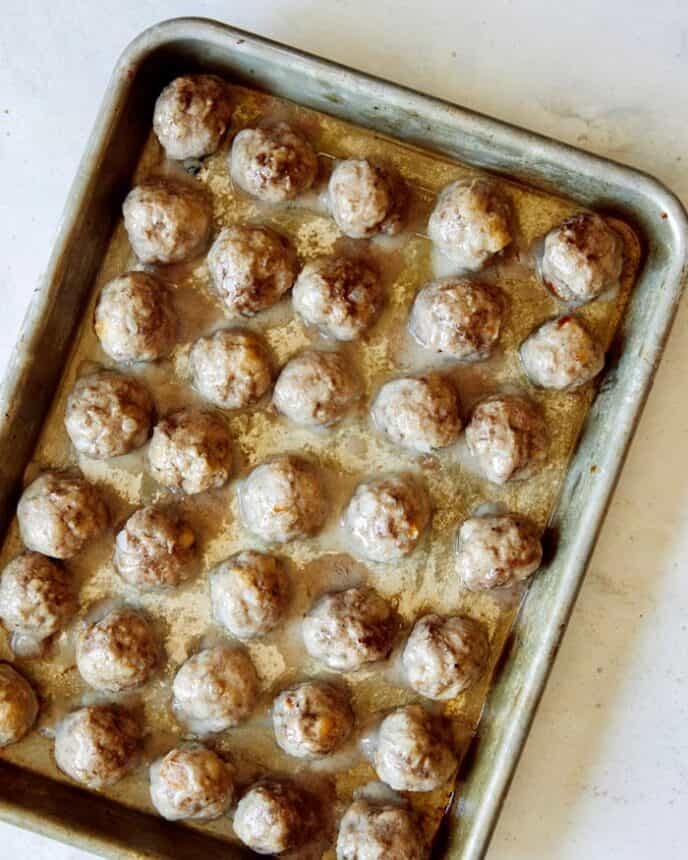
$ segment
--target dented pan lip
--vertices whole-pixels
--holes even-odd
[[[153,25],[133,40],[118,59],[63,212],[48,266],[30,305],[0,391],[0,451],[10,451],[29,368],[41,353],[48,315],[58,301],[67,252],[85,228],[82,215],[97,183],[98,171],[141,64],[157,50],[191,42],[226,52],[248,51],[259,63],[286,59],[306,70],[315,78],[347,93],[358,91],[387,105],[393,104],[409,116],[448,121],[471,143],[462,159],[471,163],[470,155],[483,150],[487,159],[479,166],[519,178],[525,171],[527,183],[537,186],[539,175],[546,184],[548,168],[559,168],[588,182],[598,182],[606,189],[600,205],[623,209],[623,197],[634,197],[634,208],[625,207],[625,216],[637,221],[642,235],[644,225],[661,218],[663,233],[656,241],[650,237],[646,253],[662,276],[653,304],[651,325],[643,332],[642,345],[621,405],[614,415],[613,443],[595,454],[601,477],[588,492],[584,513],[577,517],[567,546],[566,575],[559,576],[548,603],[548,621],[531,652],[510,654],[501,672],[507,674],[520,660],[518,693],[508,726],[493,749],[490,776],[481,786],[482,796],[472,805],[459,837],[458,818],[450,815],[445,856],[457,860],[478,860],[484,855],[537,708],[627,452],[649,391],[677,308],[688,265],[688,218],[679,200],[657,180],[641,172],[534,133],[229,26],[203,18],[179,18]],[[118,841],[85,822],[67,827],[58,814],[46,814],[4,799],[0,801],[1,819],[105,856],[134,858],[174,856],[156,851],[142,853],[132,847],[125,833]],[[569,472],[564,491],[574,492],[581,477]],[[563,184],[564,194],[576,198],[575,185]],[[485,719],[489,728],[492,695],[486,704]],[[228,847],[226,856],[246,856]],[[435,148],[429,131],[426,148]],[[422,146],[422,135],[410,140]],[[559,519],[566,527],[566,512]],[[528,612],[528,599],[521,616]]]

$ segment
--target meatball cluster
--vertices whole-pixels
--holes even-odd
[[[476,458],[483,473],[492,483],[503,484],[510,480],[523,480],[535,474],[545,463],[549,445],[549,437],[543,416],[535,404],[522,395],[495,395],[487,398],[479,403],[474,410],[465,432],[469,451]]]
[[[191,528],[172,510],[148,506],[133,513],[116,536],[113,562],[120,576],[131,585],[142,590],[177,587],[192,574],[191,564],[194,558],[195,536]]]
[[[239,639],[249,639],[266,634],[276,626],[283,618],[288,604],[290,593],[289,581],[282,562],[277,557],[246,549],[223,562],[211,571],[209,576],[212,611],[216,621]]]
[[[421,346],[430,351],[464,362],[475,362],[488,358],[497,344],[502,326],[506,303],[504,296],[497,287],[464,278],[446,278],[428,284],[421,289],[414,300],[409,319],[409,331]]]
[[[16,670],[9,663],[1,662],[0,667],[0,749],[20,741],[30,730],[34,724],[38,715],[39,707],[38,699],[30,683]]]
[[[95,689],[104,692],[117,693],[138,688],[150,679],[159,662],[160,650],[150,623],[142,613],[129,607],[111,609],[98,620],[86,625],[78,637],[76,645],[76,661],[78,669],[85,682]]]
[[[339,341],[351,341],[357,339],[372,326],[379,316],[384,302],[384,290],[378,273],[370,263],[362,259],[339,256],[328,256],[319,258],[305,265],[297,278],[293,291],[293,305],[296,312],[305,322],[318,328],[327,336]]]
[[[133,271],[124,274],[106,284],[101,293],[95,310],[94,327],[103,349],[108,356],[117,362],[138,362],[153,361],[167,355],[172,349],[176,340],[178,320],[170,292],[163,282],[153,275],[142,271]]]
[[[153,117],[153,129],[167,156],[172,159],[181,160],[192,158],[202,158],[215,152],[219,147],[230,122],[232,110],[227,87],[222,79],[213,75],[199,74],[178,77],[165,87],[156,101]]]
[[[285,365],[276,382],[273,397],[274,405],[280,413],[295,423],[307,427],[319,427],[331,425],[340,420],[353,406],[359,395],[358,383],[350,369],[350,362],[340,353],[325,351],[307,350],[293,358]]]
[[[224,420],[211,411],[188,407],[179,410],[162,419],[155,427],[148,450],[149,471],[157,481],[172,490],[180,490],[190,495],[223,486],[229,480],[232,464],[232,446],[228,428]]]
[[[457,550],[457,571],[465,586],[473,591],[512,586],[527,579],[539,568],[542,558],[542,549],[539,532],[533,523],[524,517],[512,514],[494,516],[472,517],[464,521],[459,530]]]
[[[195,342],[190,353],[190,367],[194,386],[204,398],[219,407],[229,410],[237,410],[255,404],[266,394],[272,383],[272,365],[269,351],[262,339],[250,332],[237,329],[222,329],[207,337],[202,337]]]
[[[578,388],[593,379],[604,367],[604,352],[602,348],[579,317],[567,315],[546,322],[529,335],[520,347],[520,358],[527,375],[533,384],[546,389],[563,390]]]
[[[332,754],[348,740],[353,731],[354,715],[347,695],[341,688],[325,682],[311,681],[282,692],[274,701],[272,712],[274,732],[277,743],[288,755],[303,759],[318,758]]]
[[[239,489],[240,512],[244,526],[261,539],[269,543],[283,543],[310,536],[318,532],[324,523],[328,510],[321,479],[315,466],[307,460],[295,455],[281,455],[256,467],[248,476]]]
[[[348,159],[339,162],[332,172],[328,187],[329,205],[332,216],[342,233],[354,239],[367,238],[379,233],[395,235],[404,227],[404,214],[408,195],[406,186],[396,170],[391,167],[365,159]]]
[[[81,378],[75,385],[67,400],[65,411],[65,427],[74,446],[78,452],[94,459],[105,459],[125,454],[145,444],[151,431],[154,407],[150,393],[138,380],[110,371],[103,371]]]
[[[372,408],[372,417],[377,427],[395,444],[419,453],[429,453],[448,446],[456,442],[462,427],[459,398],[455,386],[445,377],[435,372],[421,376],[396,379],[386,383],[380,388]]]
[[[310,188],[316,179],[318,168],[317,156],[310,142],[297,130],[285,122],[281,122],[270,128],[247,128],[237,134],[232,144],[230,160],[231,177],[247,193],[265,202],[276,203],[292,200]]]
[[[5,627],[13,633],[12,647],[18,654],[26,649],[28,654],[35,647],[61,630],[76,611],[76,591],[71,577],[61,565],[36,552],[25,552],[14,559],[6,566],[0,579],[0,618]]]
[[[124,223],[132,249],[142,263],[167,265],[185,262],[198,256],[206,249],[210,236],[212,217],[210,202],[203,192],[190,184],[164,179],[149,181],[137,186],[128,193],[123,205]]]
[[[255,707],[259,692],[259,684],[255,668],[247,653],[240,648],[224,645],[217,645],[201,651],[189,658],[178,671],[173,682],[173,706],[177,717],[197,734],[206,734],[220,732],[238,725],[247,719]]]
[[[306,649],[313,658],[333,670],[341,672],[355,671],[368,664],[386,659],[391,652],[398,628],[398,617],[392,605],[374,590],[366,587],[353,587],[342,591],[325,594],[312,607],[302,622],[302,633]]]
[[[545,238],[540,267],[541,276],[544,284],[553,294],[571,306],[577,306],[598,298],[601,294],[617,285],[623,268],[623,249],[620,236],[596,213],[579,213],[568,218],[548,233]]]
[[[374,803],[364,799],[358,799],[351,804],[341,819],[336,846],[336,860],[424,860],[428,854],[418,819],[404,804]]]
[[[65,559],[73,557],[90,541],[97,537],[107,528],[109,521],[108,510],[97,488],[82,478],[47,471],[40,476],[24,490],[17,507],[17,516],[21,538],[26,548],[54,558]]]
[[[428,223],[428,235],[437,248],[454,262],[459,268],[474,271],[480,270],[492,258],[507,247],[512,242],[511,219],[511,208],[508,200],[491,180],[484,178],[475,178],[465,181],[459,180],[442,189]]]
[[[362,556],[374,562],[389,563],[408,556],[418,544],[429,523],[431,513],[430,502],[424,487],[409,473],[393,476],[378,478],[359,484],[345,510],[343,521],[354,542],[355,547]]]
[[[214,286],[230,316],[250,317],[275,305],[293,285],[297,270],[295,253],[286,239],[269,227],[249,226],[239,226],[222,229],[208,253],[207,263]]]
[[[150,768],[150,792],[152,803],[160,815],[169,821],[186,820],[208,821],[218,818],[226,812],[234,797],[234,783],[232,770],[217,754],[200,744],[196,743],[173,749],[162,758],[154,762]]]

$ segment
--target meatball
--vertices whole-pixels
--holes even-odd
[[[173,682],[173,707],[179,719],[190,727],[195,733],[204,734],[220,732],[244,722],[251,714],[257,702],[259,691],[258,677],[254,666],[246,652],[240,648],[227,645],[217,645],[201,651],[189,658],[178,671]]]
[[[544,465],[547,455],[549,439],[543,416],[537,406],[524,396],[516,395],[497,395],[485,399],[476,406],[465,432],[469,452],[476,457],[485,476],[494,483],[503,484],[510,480],[522,480],[530,477]]]
[[[131,271],[109,282],[101,292],[95,312],[94,324],[96,333],[106,354],[116,362],[131,362],[152,361],[167,355],[173,347],[176,339],[178,321],[169,290],[159,279],[145,272]]]
[[[305,322],[318,328],[326,335],[340,341],[351,341],[358,338],[373,325],[379,316],[384,302],[384,291],[378,272],[365,260],[336,256],[325,256],[308,263],[299,274],[292,295],[294,309]]]
[[[0,667],[0,749],[21,740],[30,730],[34,724],[38,715],[39,705],[37,697],[32,687],[27,680],[8,663],[1,662]]]
[[[115,784],[127,775],[137,763],[141,738],[141,729],[136,719],[124,709],[116,706],[95,705],[78,709],[67,716],[57,727],[54,751],[56,762],[60,770],[76,781],[92,789],[98,789]]]
[[[238,226],[223,229],[217,237],[208,254],[207,263],[215,287],[226,308],[232,316],[250,317],[275,305],[293,285],[297,272],[296,256],[287,239],[268,227],[248,226]]]
[[[104,692],[119,692],[139,687],[148,681],[156,668],[159,657],[159,649],[152,628],[143,613],[127,607],[111,609],[100,619],[87,625],[79,635],[76,645],[76,663],[82,677],[91,687]]]
[[[361,555],[372,561],[386,563],[398,560],[409,555],[417,546],[430,520],[430,503],[424,487],[410,473],[400,475],[373,479],[358,486],[347,506],[343,521]]]
[[[316,825],[314,800],[295,784],[287,780],[265,779],[253,785],[238,803],[233,823],[236,836],[251,849],[259,854],[275,855],[300,848],[311,838]]]
[[[430,613],[417,621],[406,643],[402,657],[403,667],[410,686],[418,693],[428,698],[441,701],[452,699],[474,684],[484,673],[489,655],[489,640],[483,625],[469,618],[458,616],[441,617]]]
[[[340,823],[336,847],[336,860],[424,860],[427,856],[427,851],[422,834],[422,830],[414,814],[404,805],[373,803],[363,799],[355,801],[349,806]]]
[[[444,725],[420,705],[409,705],[397,709],[384,718],[379,728],[374,755],[374,766],[380,779],[395,790],[414,792],[435,790],[450,780],[456,771],[459,762],[447,739]]]
[[[232,110],[227,87],[222,79],[213,75],[198,74],[178,77],[165,87],[156,101],[153,118],[153,129],[168,158],[179,160],[204,157],[213,154],[219,147],[230,122]]]
[[[282,543],[313,535],[320,530],[327,516],[328,508],[321,479],[315,466],[299,456],[286,454],[278,456],[254,468],[239,489],[240,514],[245,527],[264,541]]]
[[[79,453],[95,459],[105,459],[125,454],[144,445],[150,434],[154,408],[151,396],[147,389],[135,379],[110,371],[102,371],[84,377],[77,381],[67,400],[65,411],[65,427],[74,446]]]
[[[623,247],[620,237],[601,217],[593,213],[579,213],[568,218],[546,235],[540,268],[543,283],[553,294],[568,304],[574,306],[580,305],[599,297],[602,293],[618,284],[623,265]]]
[[[0,618],[7,629],[13,633],[12,645],[15,652],[28,648],[26,656],[32,656],[36,645],[59,632],[76,611],[76,593],[71,577],[59,564],[36,552],[25,552],[14,559],[5,567],[0,580]]]
[[[343,672],[354,671],[369,663],[377,662],[387,658],[392,649],[398,628],[398,618],[392,606],[373,589],[365,587],[353,587],[343,591],[325,594],[312,607],[303,620],[302,633],[306,649],[311,656],[331,669]]]
[[[520,347],[520,357],[528,378],[533,384],[543,388],[561,390],[578,388],[595,377],[604,367],[604,351],[589,331],[581,319],[575,316],[563,316],[546,322],[529,335]]]
[[[272,711],[274,732],[277,743],[288,755],[303,759],[318,758],[332,754],[350,739],[354,725],[354,715],[347,695],[343,690],[328,683],[313,680],[284,691],[275,699]]]
[[[407,199],[407,187],[397,172],[392,168],[364,159],[349,159],[338,162],[331,175],[328,188],[330,210],[337,225],[344,234],[354,239],[367,238],[380,233],[395,235],[402,230]]]
[[[129,518],[116,536],[113,560],[118,573],[125,581],[139,589],[146,590],[178,586],[191,575],[191,564],[194,558],[195,538],[194,531],[172,510],[148,506],[135,511]]]
[[[526,579],[539,568],[542,558],[542,549],[539,532],[533,523],[521,516],[510,514],[495,516],[472,517],[464,521],[459,530],[457,550],[457,572],[466,587],[474,591],[511,586]]]
[[[429,453],[452,444],[457,440],[462,427],[459,398],[454,385],[446,378],[436,373],[430,373],[422,376],[401,378],[389,381],[380,388],[372,407],[372,417],[377,427],[395,444],[416,452]]]
[[[409,331],[419,344],[426,349],[465,362],[481,361],[489,357],[499,339],[506,303],[503,295],[497,287],[455,277],[438,280],[425,285],[416,296],[409,318]]]
[[[191,744],[172,750],[150,766],[150,794],[153,805],[161,816],[170,821],[189,819],[206,821],[218,818],[226,812],[232,801],[234,793],[233,775],[229,768],[217,754],[200,744]]]
[[[508,200],[491,180],[484,178],[474,178],[466,181],[457,181],[444,188],[438,197],[437,202],[428,222],[428,235],[437,248],[461,268],[473,271],[479,270],[493,257],[512,242],[511,225],[511,208]]]
[[[198,339],[194,344],[190,354],[190,366],[194,386],[203,397],[219,407],[230,410],[242,409],[255,403],[269,390],[272,380],[272,371],[270,355],[264,342],[257,336],[249,332],[236,329],[221,329],[210,336]]]
[[[237,134],[231,147],[230,166],[232,179],[247,193],[261,200],[271,203],[277,203],[293,199],[312,187],[318,173],[318,158],[310,142],[299,132],[285,122],[281,122],[270,128],[247,128]]]
[[[38,477],[24,491],[17,506],[17,516],[21,538],[27,548],[51,557],[62,559],[70,558],[77,554],[85,544],[101,534],[107,527],[109,519],[108,511],[96,487],[83,479],[52,472],[47,472]]]
[[[273,629],[283,618],[288,604],[290,591],[288,578],[281,561],[273,556],[250,550],[246,550],[235,555],[218,565],[209,575],[212,610],[215,620],[237,638],[247,639],[263,635]]]
[[[343,355],[333,352],[307,350],[290,360],[282,370],[275,386],[273,398],[276,409],[296,424],[313,427],[331,425],[340,420],[357,400],[359,393],[357,381],[350,370],[350,362]]]
[[[130,191],[123,204],[124,223],[132,249],[140,261],[145,264],[173,264],[188,261],[198,256],[206,249],[210,236],[212,213],[210,202],[203,192],[189,184],[175,181],[159,179],[149,181],[137,186]]]
[[[229,480],[232,466],[231,438],[225,421],[219,416],[208,410],[186,407],[167,416],[156,425],[148,450],[150,472],[157,481],[170,489],[179,490],[191,495],[222,486]]]

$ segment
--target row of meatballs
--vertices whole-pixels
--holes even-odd
[[[511,203],[495,184],[482,177],[451,183],[441,192],[428,223],[427,234],[434,244],[461,269],[478,271],[513,242],[514,233]],[[243,129],[234,136],[229,155],[230,173],[237,185],[250,195],[271,204],[296,200],[316,184],[319,172],[318,155],[306,135],[282,121],[271,126]],[[622,269],[622,247],[618,235],[597,216],[587,213],[569,218],[546,237],[539,266],[544,284],[559,298],[575,306],[592,300],[617,283]],[[155,105],[153,128],[168,157],[174,160],[200,159],[217,151],[230,125],[232,109],[226,83],[212,75],[181,76],[164,89]],[[328,209],[343,234],[360,240],[381,233],[395,234],[403,230],[409,190],[395,169],[371,159],[347,159],[336,162],[328,181]],[[180,199],[177,206],[174,188],[157,187],[162,196],[156,197],[156,185],[135,188],[125,204],[125,221],[135,252],[143,262],[164,264],[190,258],[203,250],[210,228],[209,213],[201,214],[202,204]]]

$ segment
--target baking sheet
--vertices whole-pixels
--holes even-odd
[[[301,649],[297,621],[320,591],[364,579],[393,599],[407,624],[426,611],[465,612],[484,621],[490,630],[493,668],[520,602],[521,590],[475,595],[462,589],[452,569],[456,526],[481,504],[497,503],[530,516],[544,528],[593,392],[592,386],[572,393],[530,392],[542,404],[553,439],[548,467],[531,480],[498,488],[479,479],[463,447],[421,459],[399,451],[372,431],[365,407],[383,380],[400,373],[439,365],[434,358],[422,355],[405,333],[406,316],[415,291],[436,272],[437,263],[422,230],[437,191],[451,180],[477,172],[342,122],[236,86],[233,131],[262,119],[290,118],[306,129],[321,153],[324,174],[333,157],[378,155],[394,163],[413,187],[413,216],[409,235],[368,243],[387,283],[389,302],[382,319],[361,344],[345,347],[360,372],[365,394],[360,412],[332,431],[317,433],[297,429],[264,406],[229,417],[237,451],[238,478],[271,453],[303,449],[325,468],[333,513],[321,537],[288,545],[281,554],[288,557],[296,594],[287,628],[249,646],[266,690],[261,707],[250,722],[217,738],[216,747],[239,762],[244,780],[265,769],[293,772],[307,766],[282,754],[273,742],[267,709],[274,693],[297,678],[324,673]],[[520,370],[515,348],[537,324],[557,311],[557,302],[535,282],[530,251],[535,240],[577,207],[568,201],[501,180],[514,206],[518,228],[516,248],[485,276],[507,292],[510,308],[498,355],[488,362],[469,366],[440,364],[457,382],[466,413],[480,395],[527,384]],[[205,575],[171,595],[136,596],[118,579],[110,563],[112,533],[67,564],[81,584],[82,614],[103,597],[123,596],[147,609],[158,621],[168,658],[161,674],[141,695],[150,732],[146,750],[150,757],[169,749],[181,732],[169,712],[169,685],[177,667],[207,638],[219,635],[211,623]],[[352,561],[336,516],[361,476],[403,468],[422,473],[436,508],[431,531],[413,557],[392,567]],[[27,475],[27,481],[42,468],[67,468],[77,462],[84,474],[105,488],[116,523],[140,505],[169,498],[143,471],[144,451],[104,463],[74,457],[62,425],[63,402],[77,377],[108,363],[92,332],[93,305],[87,309],[65,376]],[[207,160],[196,178],[212,193],[216,228],[249,220],[269,224],[292,238],[302,262],[346,244],[313,195],[310,211],[299,206],[263,207],[231,186],[225,148]],[[221,307],[211,294],[205,263],[166,269],[183,321],[179,347],[169,362],[132,369],[151,387],[160,413],[198,399],[185,381],[188,342],[225,322]],[[235,551],[258,544],[238,523],[234,483],[222,490],[177,501],[199,533],[204,572]],[[86,692],[74,665],[70,631],[65,633],[47,660],[17,661],[37,683],[45,705],[41,723],[45,735],[66,708],[78,704]],[[418,698],[402,684],[394,659],[388,667],[347,675],[359,724],[365,729],[381,710]],[[621,316],[639,259],[639,246],[630,228],[615,221],[627,251],[621,289],[581,310],[598,337],[608,345]],[[245,324],[265,334],[278,365],[318,337],[292,316],[289,301]],[[316,777],[334,781],[338,804],[345,805],[354,789],[375,779],[373,771],[356,748],[316,767]],[[457,743],[464,748],[479,718],[488,688],[488,677],[446,708],[454,724]],[[50,738],[34,735],[4,754],[20,765],[62,779],[52,764]],[[116,230],[94,289],[135,264],[121,225]],[[117,801],[150,810],[145,769],[107,792]],[[422,810],[428,835],[433,832],[449,800],[448,790],[409,797]],[[137,176],[180,170],[164,161],[156,140],[148,140]],[[20,550],[14,525],[3,548],[2,564]],[[228,821],[205,826],[224,838],[232,839]]]

